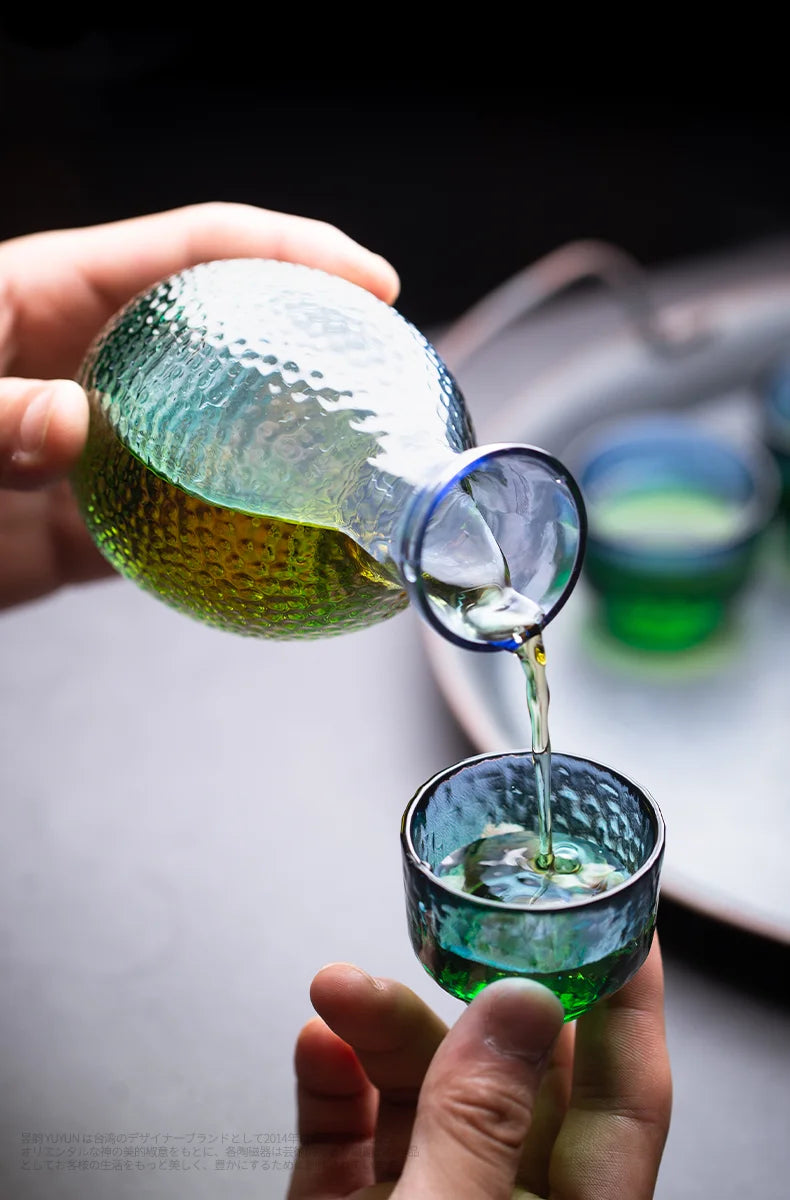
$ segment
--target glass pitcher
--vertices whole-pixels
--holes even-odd
[[[91,405],[90,436],[72,481],[85,520],[99,548],[119,572],[176,608],[222,629],[271,638],[310,638],[367,627],[412,603],[434,628],[459,645],[482,650],[515,647],[514,630],[545,624],[559,610],[577,578],[584,546],[585,520],[579,488],[560,462],[536,447],[511,444],[477,447],[463,395],[433,346],[397,311],[354,284],[315,269],[272,260],[240,259],[204,263],[168,278],[131,301],[110,321],[89,351],[79,375]]]

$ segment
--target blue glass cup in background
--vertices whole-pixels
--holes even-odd
[[[787,547],[790,551],[790,355],[772,366],[763,378],[760,388],[760,395],[762,410],[762,427],[765,444],[777,467],[781,482],[780,512],[785,534]]]
[[[628,870],[627,878],[612,889],[569,901],[532,905],[500,902],[460,891],[436,873],[445,858],[503,824],[536,829],[538,803],[534,762],[529,750],[474,756],[440,772],[417,791],[402,818],[401,841],[409,933],[414,951],[426,970],[444,990],[464,1001],[469,1001],[490,982],[509,976],[532,978],[550,988],[562,1000],[567,1020],[576,1018],[601,999],[617,991],[633,976],[649,953],[656,920],[665,831],[662,813],[647,792],[611,768],[575,756],[553,753],[551,810],[554,835],[592,840],[612,852]]]
[[[596,597],[598,622],[619,641],[641,650],[675,652],[698,645],[726,625],[736,600],[751,577],[761,539],[776,513],[780,490],[778,473],[772,458],[760,444],[733,439],[684,415],[638,417],[611,422],[578,442],[567,454],[588,510],[588,544],[582,575]]]

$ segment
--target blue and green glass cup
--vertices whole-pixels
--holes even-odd
[[[444,864],[462,849],[502,827],[536,828],[538,801],[535,763],[529,750],[474,756],[442,771],[419,788],[403,815],[401,837],[408,928],[413,949],[426,971],[446,991],[466,1003],[494,980],[512,976],[532,979],[550,988],[563,1003],[567,1021],[576,1018],[598,1001],[621,989],[647,958],[655,929],[665,834],[664,822],[658,806],[644,789],[615,770],[587,759],[552,753],[551,817],[555,840],[592,840],[623,866],[622,881],[604,891],[562,901],[510,903],[458,889],[457,880],[444,874]]]
[[[641,650],[675,652],[694,647],[725,627],[753,572],[762,536],[771,523],[779,500],[779,479],[775,464],[763,446],[721,434],[686,416],[653,416],[613,422],[590,435],[570,455],[587,509],[588,541],[582,575],[595,597],[598,623],[621,642]]]

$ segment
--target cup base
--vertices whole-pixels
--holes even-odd
[[[606,631],[617,640],[637,649],[659,652],[678,652],[698,646],[720,631],[727,624],[729,604],[717,599],[690,598],[678,601],[665,598],[645,599],[606,597],[601,600],[599,607],[599,621]]]
[[[414,949],[425,970],[443,990],[467,1004],[489,984],[500,979],[518,977],[528,978],[545,986],[556,995],[563,1005],[566,1022],[576,1019],[600,1000],[615,993],[631,979],[646,959],[651,946],[655,925],[651,924],[635,939],[599,961],[586,964],[576,969],[541,974],[533,971],[522,974],[514,968],[503,969],[475,960],[469,959],[426,938],[413,939]]]

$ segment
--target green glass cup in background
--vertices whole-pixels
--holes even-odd
[[[460,891],[439,873],[444,859],[501,825],[536,829],[537,801],[535,765],[530,751],[479,755],[449,767],[424,784],[411,801],[402,819],[401,840],[409,933],[414,951],[426,970],[444,990],[467,1003],[490,982],[509,976],[530,978],[550,988],[562,1001],[568,1021],[577,1017],[601,999],[616,992],[633,976],[648,955],[655,927],[665,835],[664,821],[655,802],[642,788],[612,769],[576,756],[552,753],[552,836],[592,840],[615,855],[626,869],[626,879],[609,890],[559,902],[507,903]]]
[[[725,627],[737,600],[750,579],[761,539],[776,513],[780,487],[775,462],[760,444],[733,439],[688,417],[660,415],[624,419],[607,424],[580,440],[568,455],[586,503],[588,519],[588,544],[582,574],[596,599],[599,624],[621,642],[640,650],[676,652],[694,647]]]

